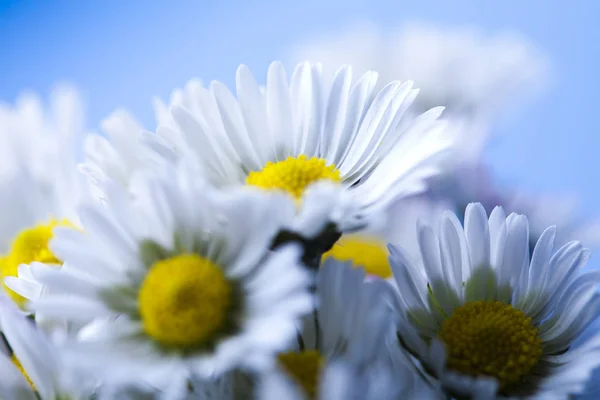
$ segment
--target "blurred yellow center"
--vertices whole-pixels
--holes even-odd
[[[251,171],[246,179],[246,183],[263,189],[272,190],[282,190],[292,195],[297,199],[301,198],[304,191],[308,186],[315,182],[322,180],[327,180],[335,182],[341,182],[340,171],[336,169],[334,165],[326,165],[326,160],[315,157],[308,158],[304,154],[297,157],[289,157],[285,160],[277,162],[268,162],[261,171]]]
[[[279,354],[278,360],[283,369],[287,372],[297,385],[303,389],[310,399],[316,399],[320,371],[323,363],[323,358],[319,352],[315,350],[310,351],[290,352]]]
[[[542,353],[541,339],[537,336],[537,330],[533,325],[530,318],[520,311],[505,303],[494,301],[475,301],[456,308],[451,316],[443,322],[439,334],[448,351],[448,368],[470,376],[489,376],[498,379],[501,387],[514,384],[531,371],[537,363]]]
[[[323,254],[323,261],[331,257],[340,261],[351,261],[355,267],[363,267],[367,274],[374,275],[385,279],[391,277],[392,274],[388,259],[389,254],[385,242],[377,238],[357,235],[344,236],[327,252]]]
[[[21,373],[26,379],[29,384],[33,390],[34,391],[36,391],[36,388],[34,384],[29,376],[24,369],[20,362],[15,356],[13,353],[11,356],[11,360],[13,364]]]
[[[152,265],[139,290],[139,308],[144,328],[147,334],[164,346],[180,348],[192,348],[204,345],[225,325],[232,300],[232,286],[219,267],[211,261],[196,254],[185,254],[158,261]]]
[[[37,226],[23,230],[16,236],[12,243],[9,253],[0,258],[0,274],[2,278],[10,276],[18,276],[18,268],[20,264],[28,264],[32,262],[36,262],[61,265],[62,261],[57,258],[50,250],[48,244],[53,235],[53,229],[57,226],[71,226],[67,221],[61,221],[51,220],[49,223],[37,225]],[[17,304],[22,305],[26,299],[19,295],[7,287],[2,279],[3,284],[7,293]]]

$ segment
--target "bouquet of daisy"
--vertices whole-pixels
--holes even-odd
[[[590,246],[598,242],[597,224],[579,224],[565,211],[557,223],[548,223],[564,206],[494,187],[480,156],[491,121],[507,96],[485,96],[490,92],[509,91],[542,76],[542,64],[522,42],[418,27],[385,39],[363,31],[363,45],[345,48],[343,38],[301,47],[297,55],[324,63],[301,62],[288,72],[282,62],[274,62],[258,79],[244,64],[238,68],[233,92],[222,83],[194,80],[174,91],[170,101],[154,100],[156,127],[147,131],[125,110],[116,111],[102,122],[102,134],[83,134],[83,113],[75,90],[62,86],[55,91],[50,114],[37,97],[29,94],[0,109],[0,135],[3,166],[0,172],[0,273],[3,285],[0,294],[0,398],[9,400],[174,399],[319,399],[323,400],[470,399],[566,399],[583,392],[594,369],[600,365],[600,336],[586,333],[600,311],[600,271],[583,271],[591,253],[578,239]]]

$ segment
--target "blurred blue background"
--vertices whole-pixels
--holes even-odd
[[[536,192],[571,192],[581,196],[583,212],[600,216],[597,204],[599,169],[596,165],[600,137],[597,124],[600,60],[600,25],[598,21],[600,6],[594,1],[549,2],[542,0],[489,2],[469,0],[438,1],[324,0],[278,1],[215,0],[162,2],[140,1],[0,1],[0,100],[12,102],[22,89],[28,88],[46,95],[55,81],[71,81],[82,90],[87,100],[89,129],[95,130],[100,120],[117,107],[127,107],[149,128],[153,128],[153,116],[150,99],[155,94],[167,99],[173,87],[181,87],[190,77],[200,77],[206,82],[217,78],[232,86],[237,65],[243,62],[264,77],[268,63],[284,54],[288,46],[308,36],[345,27],[351,22],[368,20],[384,27],[396,27],[404,21],[438,22],[448,26],[474,25],[491,34],[508,28],[522,33],[547,53],[554,67],[555,79],[550,90],[508,123],[496,128],[503,131],[488,150],[488,158],[496,174],[503,179]]]

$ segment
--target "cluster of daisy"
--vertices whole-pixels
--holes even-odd
[[[533,236],[526,216],[478,203],[465,204],[459,212],[436,210],[434,190],[456,160],[460,131],[438,106],[425,111],[412,107],[419,94],[410,81],[379,82],[375,71],[355,77],[347,65],[328,78],[319,64],[301,63],[290,74],[276,61],[269,67],[263,87],[245,65],[237,69],[235,94],[218,81],[207,87],[197,80],[174,92],[169,102],[155,101],[157,128],[148,132],[125,111],[116,111],[102,123],[103,134],[84,134],[77,95],[66,87],[56,90],[49,115],[35,95],[24,95],[15,106],[0,107],[0,151],[5,151],[0,177],[0,272],[3,284],[0,296],[0,398],[55,400],[96,399],[456,399],[545,398],[560,399],[582,392],[593,369],[600,364],[600,336],[582,335],[600,312],[600,271],[582,272],[590,253],[578,241],[558,241],[554,225]],[[385,231],[395,225],[416,243],[405,247]],[[418,211],[413,204],[425,196],[430,202]]]

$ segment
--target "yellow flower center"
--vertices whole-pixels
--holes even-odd
[[[470,376],[490,376],[498,379],[501,388],[518,382],[523,377],[529,373],[537,363],[542,353],[541,339],[537,336],[537,328],[532,324],[531,319],[522,312],[505,303],[494,301],[475,301],[456,308],[451,316],[443,322],[439,334],[448,351],[448,368]]]
[[[196,254],[184,254],[161,260],[152,265],[141,286],[138,297],[140,314],[146,333],[163,346],[183,349],[200,347],[208,343],[225,326],[230,308],[233,303],[233,288],[219,267],[209,260]]]
[[[340,261],[351,261],[355,267],[363,267],[367,274],[374,275],[385,279],[392,276],[391,268],[388,259],[389,254],[385,242],[376,238],[357,235],[350,235],[348,236],[342,236],[334,246],[327,252],[323,254],[323,261],[331,257]]]
[[[310,351],[290,352],[279,354],[278,360],[283,369],[287,372],[297,385],[299,385],[311,399],[316,399],[320,370],[323,363],[323,358],[319,352],[315,350]]]
[[[335,182],[341,182],[340,171],[336,169],[334,165],[326,165],[326,160],[315,157],[308,158],[304,154],[297,157],[289,157],[285,160],[274,163],[269,161],[261,171],[253,171],[246,177],[246,183],[267,190],[282,190],[292,195],[297,199],[301,198],[304,191],[311,184],[321,180],[327,180]]]
[[[48,244],[53,235],[53,229],[57,226],[69,226],[68,221],[61,221],[51,220],[50,222],[26,229],[20,232],[13,241],[9,253],[0,258],[0,274],[3,278],[9,276],[18,276],[18,267],[22,264],[28,264],[32,262],[39,262],[47,264],[53,264],[62,265],[62,261],[57,258],[50,250]],[[26,299],[9,289],[4,283],[4,279],[1,280],[7,293],[17,304],[22,305]]]
[[[11,356],[11,360],[13,364],[21,373],[26,379],[29,384],[33,390],[34,391],[36,391],[36,388],[34,384],[29,376],[24,369],[20,362],[15,356],[13,353]]]

